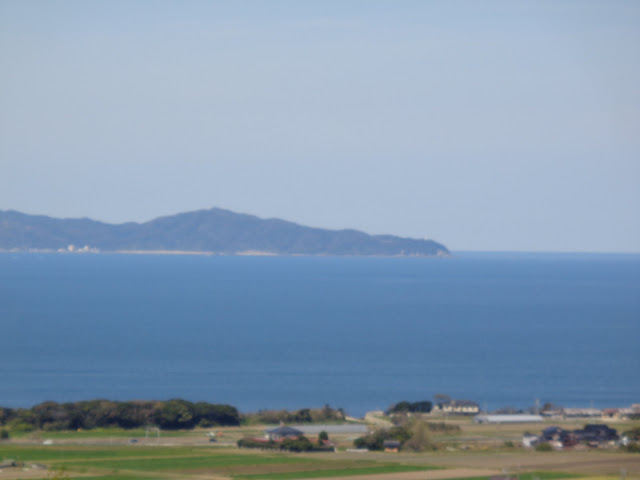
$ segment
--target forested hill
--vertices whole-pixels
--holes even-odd
[[[214,208],[161,217],[144,223],[109,224],[85,218],[79,219],[63,219],[25,214],[15,211],[0,211],[0,250],[51,250],[66,249],[70,244],[80,248],[85,246],[105,252],[116,251],[193,251],[232,254],[247,252],[258,252],[287,255],[313,255],[424,256],[445,255],[449,253],[445,246],[430,240],[403,238],[390,235],[371,235],[355,230],[331,230],[307,227],[279,219],[261,219],[254,216]]]

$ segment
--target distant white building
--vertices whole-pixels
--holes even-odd
[[[449,400],[449,401],[441,403],[434,406],[432,412],[437,413],[453,414],[472,415],[479,413],[479,407],[478,403],[473,401],[467,400]]]
[[[563,412],[564,418],[579,418],[600,417],[604,414],[601,410],[593,408],[564,408]]]
[[[487,423],[499,424],[502,423],[540,423],[544,421],[541,415],[521,414],[481,414],[474,417],[474,423],[482,424]]]

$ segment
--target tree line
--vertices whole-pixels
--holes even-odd
[[[242,417],[243,422],[249,424],[268,424],[291,423],[306,423],[341,422],[345,420],[345,412],[340,408],[335,409],[327,404],[322,408],[305,408],[293,411],[283,410],[260,410],[254,413],[243,414]]]
[[[387,412],[388,415],[396,413],[408,412],[411,413],[427,413],[431,412],[433,406],[431,401],[421,401],[415,402],[401,401],[388,408]]]
[[[164,429],[189,429],[194,427],[231,426],[240,424],[240,415],[237,409],[230,405],[201,402],[191,402],[181,399],[174,399],[166,401],[125,401],[121,402],[100,399],[94,400],[62,403],[52,402],[44,402],[29,409],[19,408],[15,409],[0,407],[0,425],[14,431],[29,431],[37,429],[48,431],[86,429],[106,427],[135,428],[151,425]]]

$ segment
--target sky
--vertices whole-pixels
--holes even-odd
[[[324,1],[0,0],[0,209],[63,217],[88,217],[108,222],[145,221],[163,215],[214,207],[332,229],[355,228],[371,233],[435,239],[455,251],[640,252],[640,1],[474,1],[332,0]]]

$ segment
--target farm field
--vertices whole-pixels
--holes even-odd
[[[348,452],[311,454],[251,451],[228,448],[177,446],[82,446],[53,445],[47,446],[1,445],[0,458],[12,459],[22,464],[22,468],[8,468],[0,470],[0,480],[28,479],[81,478],[85,480],[173,480],[177,479],[210,480],[235,479],[253,480],[323,478],[361,480],[369,477],[378,480],[402,480],[487,479],[492,476],[506,473],[517,474],[520,480],[548,480],[597,475],[599,480],[607,477],[620,479],[620,469],[625,470],[627,480],[640,479],[640,456],[620,453],[598,452],[517,452],[511,453],[489,452],[462,452],[454,453],[436,452],[424,454],[369,452],[365,454]],[[47,470],[33,468],[33,464],[46,465]]]
[[[246,451],[228,448],[186,447],[148,447],[128,446],[124,447],[60,446],[35,447],[20,445],[0,446],[0,458],[10,458],[25,465],[26,469],[20,468],[3,469],[1,479],[34,478],[51,478],[38,469],[30,468],[32,464],[44,464],[53,471],[64,471],[64,476],[85,478],[94,480],[159,479],[185,478],[208,479],[235,478],[239,479],[302,478],[314,478],[424,471],[439,468],[415,463],[408,465],[393,461],[343,458],[337,456],[333,458],[275,452]]]
[[[0,460],[13,459],[20,467],[0,468],[0,480],[80,479],[85,480],[261,480],[284,479],[405,480],[486,480],[495,475],[517,475],[519,480],[551,480],[567,478],[586,480],[640,480],[640,455],[621,452],[615,449],[577,450],[538,452],[505,446],[507,441],[517,444],[524,431],[539,432],[548,424],[516,425],[475,425],[465,418],[446,422],[461,427],[453,433],[432,432],[433,439],[439,446],[438,450],[424,453],[349,452],[356,434],[331,434],[331,439],[339,446],[336,453],[293,453],[240,449],[236,448],[236,441],[245,436],[260,436],[266,427],[258,425],[166,432],[113,429],[54,432],[34,432],[12,436],[10,441],[0,442]],[[562,424],[567,428],[580,428],[578,423]],[[629,423],[617,426],[622,432],[630,427]],[[209,436],[215,432],[217,441],[209,442]]]

